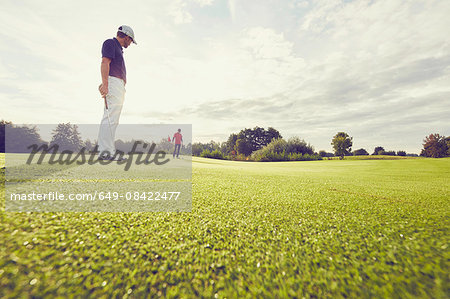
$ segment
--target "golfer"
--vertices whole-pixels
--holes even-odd
[[[173,153],[173,157],[174,159],[176,155],[177,158],[179,158],[179,154],[181,146],[183,140],[182,138],[181,129],[178,129],[178,130],[174,135],[171,141],[175,143],[175,148]]]
[[[123,53],[123,48],[127,48],[132,42],[136,44],[134,33],[130,26],[122,25],[118,29],[116,38],[108,39],[103,43],[102,50],[101,75],[102,83],[99,88],[101,95],[104,99],[105,103],[105,108],[99,131],[98,141],[99,151],[99,159],[108,160],[114,160],[115,149],[114,140],[116,129],[119,123],[119,120],[123,105],[125,95],[126,75],[126,71]]]

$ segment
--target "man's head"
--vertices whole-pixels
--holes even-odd
[[[179,134],[181,131],[181,129],[178,129]]]
[[[132,42],[136,44],[137,44],[135,40],[134,33],[130,26],[123,25],[118,28],[117,37],[118,40],[121,45],[125,48],[127,48]]]

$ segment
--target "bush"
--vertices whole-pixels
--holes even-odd
[[[386,151],[382,154],[390,156],[395,156],[396,155],[395,151]]]
[[[286,149],[287,153],[292,153],[311,154],[309,155],[314,154],[314,148],[303,140],[298,137],[293,137],[288,140]]]
[[[309,161],[318,160],[322,160],[322,157],[317,154],[309,154],[293,153],[289,153],[288,156],[290,161]]]
[[[243,154],[236,154],[238,155],[231,156],[231,159],[235,161],[248,161],[249,159],[249,157],[248,157]]]
[[[358,149],[353,152],[354,157],[355,156],[358,156],[369,155],[369,154],[365,149],[361,148],[362,149]]]
[[[224,160],[227,158],[225,157],[224,157],[223,153],[217,149],[211,152],[205,149],[200,155],[202,157],[206,158],[210,158]]]
[[[383,147],[379,146],[377,148],[376,146],[372,155],[383,155],[385,151],[385,149]]]
[[[406,152],[404,151],[398,151],[397,154],[399,156],[406,156]]]
[[[281,138],[277,139],[276,139],[271,142],[266,146],[254,152],[253,153],[251,157],[255,161],[267,162],[270,161],[283,161],[285,158],[285,150],[287,146],[287,142]]]
[[[319,155],[314,153],[312,146],[308,145],[302,140],[297,137],[293,137],[287,142],[280,138],[274,140],[266,146],[256,151],[252,155],[252,160],[261,162],[278,161],[301,161],[320,160],[323,158]]]
[[[270,143],[265,147],[263,147],[268,151],[274,152],[280,154],[286,151],[288,144],[284,139],[278,138],[280,139],[276,139]]]
[[[192,144],[192,155],[195,156],[201,156],[201,155],[205,150],[203,149],[203,145],[200,143],[196,143]]]
[[[323,150],[321,150],[320,152],[319,150],[319,155],[322,157],[334,157],[334,153],[329,153]]]

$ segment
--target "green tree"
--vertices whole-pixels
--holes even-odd
[[[268,129],[265,133],[264,131],[264,136],[262,146],[265,146],[269,144],[272,140],[282,138],[282,137],[278,130],[277,130],[272,127],[268,127]]]
[[[376,146],[372,155],[384,155],[385,151],[385,149],[383,147],[379,146],[377,148]]]
[[[247,141],[247,140],[239,138],[236,142],[236,150],[238,154],[242,154],[246,156],[248,156],[253,152],[251,146]]]
[[[84,144],[84,146],[87,152],[89,152],[93,150],[95,146],[95,143],[91,142],[91,140],[89,139],[87,139]]]
[[[386,151],[385,150],[384,155],[392,156],[395,156],[396,155],[395,151]]]
[[[406,156],[406,152],[404,151],[398,151],[397,154],[399,156]]]
[[[191,142],[186,145],[183,145],[183,146],[182,150],[183,148],[185,152],[183,153],[187,155],[192,155],[192,144]]]
[[[210,158],[224,160],[225,158],[222,152],[218,149],[215,150],[211,152],[205,149],[200,155],[202,157],[206,158]]]
[[[195,142],[197,143],[192,144],[192,155],[196,156],[200,156],[203,151],[204,151],[203,144],[199,142]]]
[[[287,153],[306,154],[310,154],[310,155],[314,154],[314,147],[309,144],[308,144],[302,139],[296,136],[289,138],[286,147],[286,151]],[[279,139],[281,138],[276,138]]]
[[[369,155],[369,154],[364,148],[360,148],[360,149],[355,150],[353,153],[354,156],[358,156]]]
[[[50,143],[50,148],[54,145],[58,146],[60,151],[68,150],[69,151],[76,152],[80,150],[83,146],[83,142],[80,134],[78,131],[78,125],[72,125],[69,123],[61,123],[53,130],[52,139]]]
[[[204,151],[211,153],[217,150],[221,152],[225,157],[229,151],[230,153],[231,151],[232,150],[228,150],[228,142],[216,142],[212,140],[211,141],[207,143],[203,143],[197,142],[193,144],[189,144],[185,147],[186,152],[192,152],[192,155],[197,156],[201,156]]]
[[[159,149],[167,153],[169,153],[174,147],[174,145],[170,142],[169,142],[167,138],[162,138],[160,142],[158,144],[158,149]],[[180,151],[181,153],[181,149],[180,147]]]
[[[340,159],[343,159],[345,155],[349,155],[351,150],[352,144],[352,137],[350,137],[347,133],[343,132],[339,132],[333,137],[331,145],[333,145],[333,150],[334,148],[335,155],[340,157]]]
[[[238,138],[238,135],[233,133],[231,133],[227,141],[226,142],[226,147],[227,153],[231,153],[236,150],[235,147],[236,147],[236,143]]]
[[[320,156],[323,157],[334,157],[334,154],[333,153],[329,153],[324,150],[320,150],[319,153]]]
[[[4,121],[6,120],[1,120],[0,123],[0,153],[5,153],[6,134],[6,128],[7,126],[11,126],[12,128],[12,122]]]
[[[28,147],[35,144],[39,146],[39,145],[47,143],[41,140],[41,138],[37,130],[36,126],[21,126],[15,125],[11,122],[9,122],[2,120],[0,123],[0,152],[19,153],[26,153],[32,151]]]
[[[275,128],[269,127],[266,131],[264,128],[256,127],[252,129],[246,128],[242,130],[237,134],[231,134],[228,139],[226,143],[226,151],[231,154],[233,150],[241,149],[241,155],[244,152],[248,153],[247,156],[253,152],[269,144],[274,139],[282,138],[281,134]],[[241,139],[240,145],[238,147],[237,140]],[[245,141],[245,145],[241,142]]]
[[[446,155],[449,156],[450,156],[450,137],[446,137],[445,139],[447,147],[447,151]]]
[[[438,135],[440,134],[430,134],[430,135],[426,137],[423,141],[423,146],[424,148],[422,149],[421,156],[437,158],[444,157],[447,155],[448,148],[446,140],[447,139],[443,136]]]

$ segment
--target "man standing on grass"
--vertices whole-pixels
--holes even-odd
[[[116,129],[118,125],[123,105],[125,93],[126,75],[126,70],[123,55],[123,48],[127,48],[132,42],[136,44],[133,30],[129,26],[123,25],[118,28],[117,36],[104,42],[102,48],[102,52],[101,73],[102,83],[99,88],[101,95],[104,99],[105,103],[104,115],[101,121],[98,140],[99,151],[100,155],[99,159],[108,160],[113,160],[115,152],[114,138]]]
[[[179,158],[179,154],[181,146],[183,140],[182,138],[181,129],[178,129],[178,132],[175,133],[171,141],[175,143],[175,148],[173,153],[173,157],[174,159],[176,155],[177,158]]]

